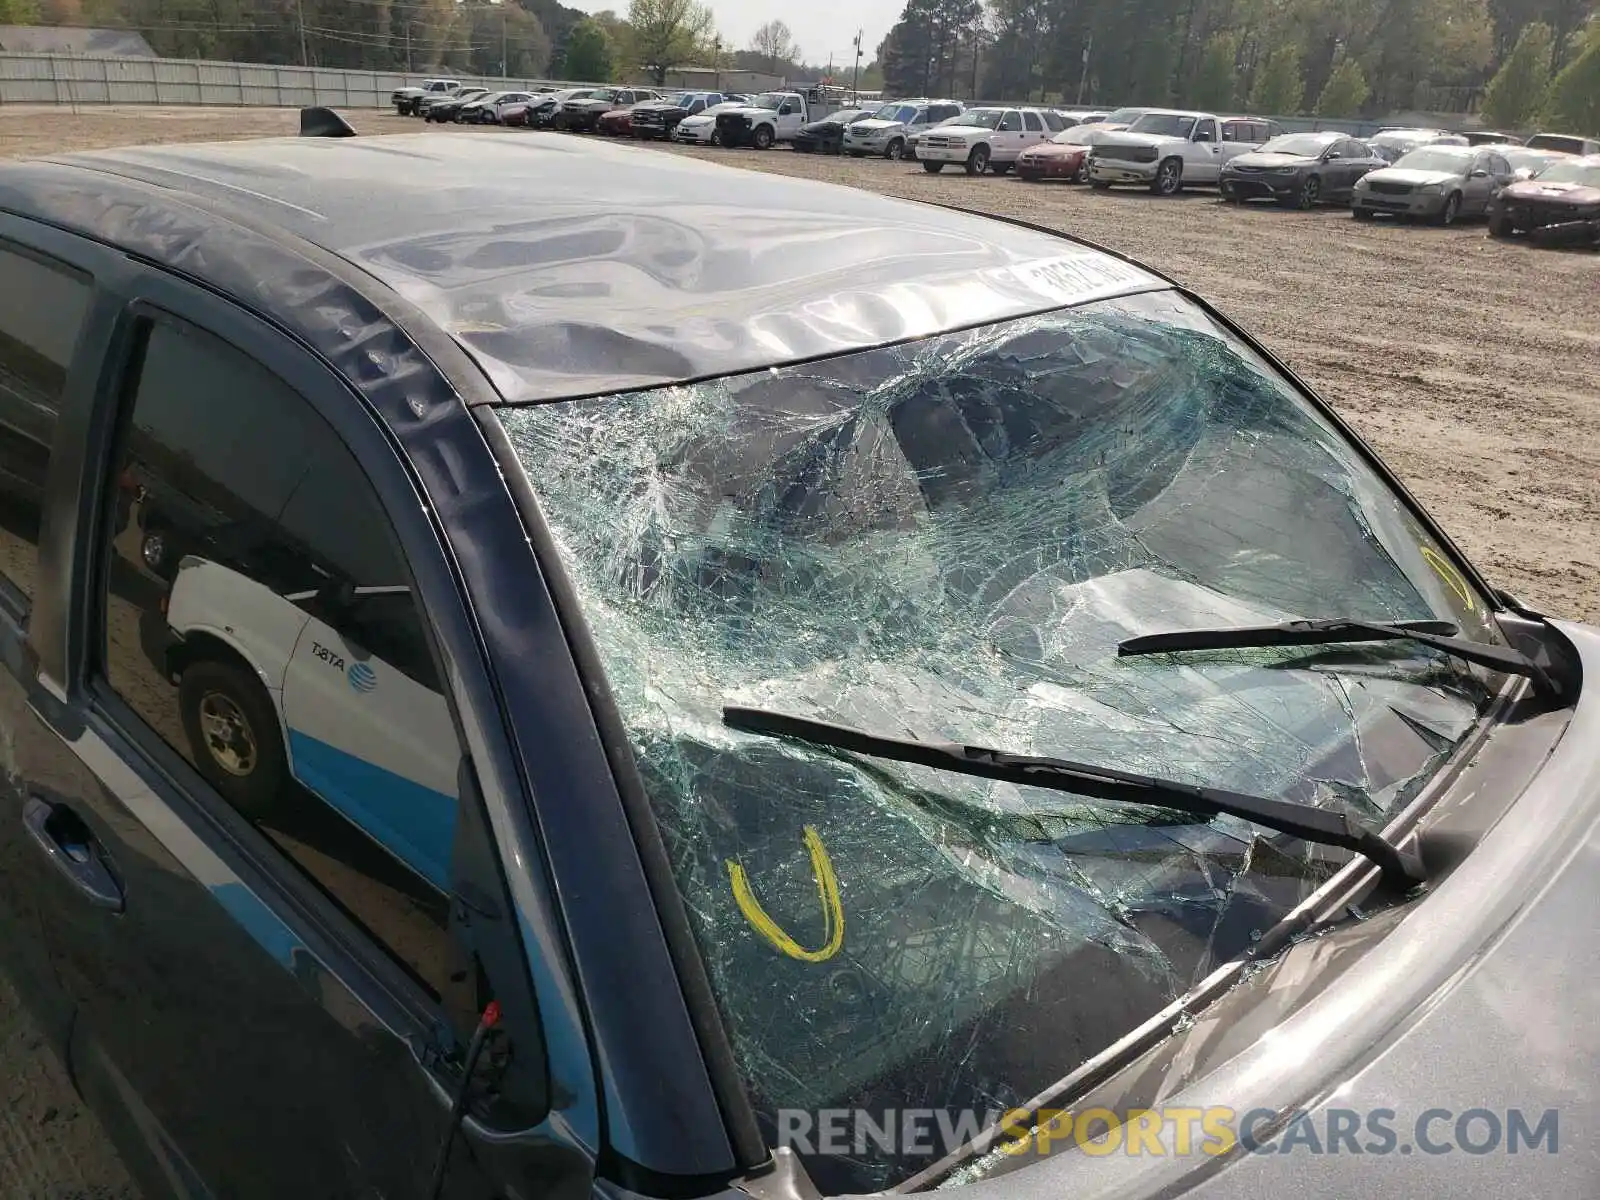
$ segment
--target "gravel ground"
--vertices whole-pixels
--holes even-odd
[[[1600,622],[1600,253],[1542,251],[1488,240],[1480,224],[1447,230],[1380,223],[1357,225],[1342,211],[1297,212],[1224,206],[1205,191],[1170,199],[952,173],[928,175],[915,165],[766,153],[651,147],[640,151],[699,154],[737,166],[864,187],[893,195],[1017,217],[1095,241],[1149,262],[1200,293],[1256,335],[1343,413],[1374,446],[1491,580],[1555,614]],[[132,1191],[93,1125],[0,981],[0,1194],[19,1197],[130,1197]],[[281,110],[128,109],[110,112],[8,107],[0,113],[0,156],[17,157],[130,144],[230,139],[294,133],[298,116]],[[432,136],[557,136],[516,131],[440,129],[384,114],[352,116],[360,133],[429,131]]]

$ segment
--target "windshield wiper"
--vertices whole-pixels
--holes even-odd
[[[1362,827],[1352,816],[1303,805],[1045,757],[1017,754],[979,746],[895,739],[852,728],[762,709],[728,706],[723,709],[724,725],[747,732],[792,739],[840,750],[1015,784],[1056,790],[1107,801],[1162,807],[1208,818],[1223,812],[1311,843],[1343,848],[1367,857],[1381,869],[1385,877],[1406,891],[1424,880],[1420,858],[1393,845],[1376,832]]]
[[[1334,618],[1311,620],[1296,620],[1273,625],[1178,631],[1138,636],[1120,642],[1117,649],[1119,657],[1178,652],[1269,647],[1322,645],[1397,640],[1409,641],[1428,646],[1449,656],[1503,673],[1529,678],[1536,692],[1547,698],[1562,699],[1565,690],[1544,665],[1516,649],[1459,638],[1456,625],[1441,621],[1405,621],[1389,623]]]

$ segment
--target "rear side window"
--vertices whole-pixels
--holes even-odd
[[[0,246],[0,587],[19,614],[33,597],[42,499],[56,426],[72,354],[93,294],[88,277],[12,246]]]
[[[1067,121],[1058,113],[1046,110],[1042,115],[1046,128],[1053,132],[1061,132],[1068,127]]]
[[[1023,115],[1026,129],[1031,132],[1043,132],[1043,125],[1038,114],[1033,112],[1025,112]]]
[[[1231,142],[1252,140],[1251,132],[1247,124],[1236,122],[1224,122],[1222,126],[1222,140]]]
[[[447,894],[456,817],[456,773],[462,754],[405,563],[376,493],[348,448],[302,396],[267,368],[210,334],[163,318],[146,324],[140,364],[125,391],[105,578],[104,675],[129,708],[436,997],[444,994],[453,963],[447,931]]]

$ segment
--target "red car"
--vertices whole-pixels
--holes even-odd
[[[1028,148],[1019,155],[1015,167],[1018,178],[1031,182],[1052,179],[1078,183],[1087,182],[1088,156],[1090,148],[1105,132],[1099,125],[1078,125],[1066,130],[1047,141]]]
[[[596,125],[597,132],[603,135],[623,137],[632,135],[632,109],[630,107],[611,110],[600,115]]]

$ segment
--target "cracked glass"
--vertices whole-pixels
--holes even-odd
[[[1137,634],[1316,617],[1450,620],[1468,637],[1496,640],[1482,597],[1356,449],[1276,372],[1186,298],[1167,291],[1102,302],[811,363],[696,384],[498,410],[542,506],[588,621],[659,822],[750,1094],[774,1142],[789,1140],[825,1191],[866,1191],[902,1180],[976,1131],[971,1124],[1031,1098],[1241,952],[1348,858],[1223,816],[1212,820],[983,780],[732,731],[720,719],[725,703],[774,709],[880,733],[1060,757],[1352,812],[1376,825],[1415,795],[1479,719],[1496,677],[1406,642],[1117,658],[1117,641]],[[842,1108],[903,1128],[906,1109],[943,1113],[924,1137],[795,1138]]]

